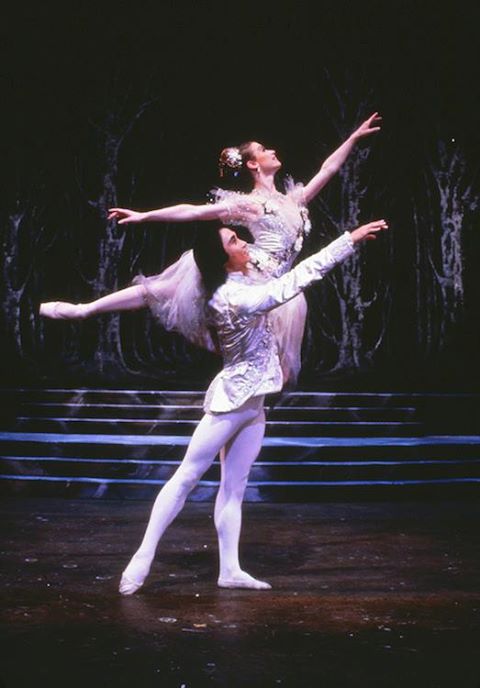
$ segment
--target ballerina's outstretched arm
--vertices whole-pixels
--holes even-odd
[[[154,210],[142,212],[123,208],[109,208],[108,220],[117,220],[118,224],[153,222],[179,222],[204,221],[220,219],[225,213],[227,209],[225,203],[211,203],[195,205],[193,204],[180,204]]]
[[[309,182],[305,185],[304,194],[306,203],[310,202],[318,193],[339,170],[353,149],[356,143],[361,139],[379,131],[382,118],[375,112],[364,122],[325,160],[320,169]]]

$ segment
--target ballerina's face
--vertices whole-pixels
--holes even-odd
[[[263,144],[253,141],[250,147],[251,159],[247,164],[251,169],[259,168],[262,173],[273,173],[281,168],[282,164],[277,157],[275,150],[266,148]]]
[[[233,271],[245,271],[248,262],[250,258],[248,250],[248,243],[240,239],[234,231],[228,228],[224,227],[219,230],[219,232],[223,247],[229,258],[229,259],[226,265],[227,269]]]

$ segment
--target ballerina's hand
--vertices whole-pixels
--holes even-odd
[[[134,223],[141,222],[142,220],[143,213],[127,209],[121,208],[110,208],[108,211],[108,220],[117,220],[118,224]]]
[[[380,124],[383,118],[376,112],[375,112],[353,132],[352,136],[356,139],[359,139],[377,132],[381,130]]]
[[[370,240],[375,239],[377,233],[388,228],[388,224],[384,219],[380,220],[374,221],[359,227],[351,232],[351,238],[354,244],[366,240]]]

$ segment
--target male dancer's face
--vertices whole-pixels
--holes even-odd
[[[234,231],[223,226],[219,231],[223,247],[229,258],[225,266],[228,272],[239,271],[246,273],[250,257],[248,250],[248,243],[240,239]]]

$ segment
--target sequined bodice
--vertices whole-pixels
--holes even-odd
[[[215,411],[237,408],[250,396],[264,394],[280,390],[283,380],[279,363],[276,339],[267,314],[250,312],[240,307],[245,290],[250,284],[250,279],[239,273],[233,273],[214,299],[215,307],[211,309],[211,325],[216,329],[224,366],[223,371],[216,379],[221,378],[222,382],[221,386],[213,383],[206,396],[205,408],[209,409],[213,405]],[[212,405],[213,396],[218,397]]]
[[[225,366],[233,366],[250,360],[252,364],[261,366],[272,356],[272,351],[276,351],[276,342],[268,318],[263,314],[259,315],[251,314],[247,316],[243,314],[239,317],[233,309],[225,319],[225,313],[217,314],[213,321],[219,335],[219,342],[222,356]],[[229,280],[236,283],[237,287],[250,284],[249,279],[236,272]]]
[[[260,205],[262,210],[257,219],[252,219],[247,225],[255,241],[253,255],[260,249],[277,260],[277,268],[274,272],[276,277],[290,269],[294,260],[302,248],[304,235],[307,229],[308,213],[305,207],[301,207],[293,200],[291,196],[278,193],[270,194],[259,192],[252,192],[252,198]]]
[[[319,279],[337,264],[353,252],[353,245],[349,234],[345,233],[326,248],[301,262],[294,268],[278,278],[252,283],[251,277],[238,273],[230,273],[225,283],[218,288],[209,302],[210,324],[216,331],[225,367],[216,377],[210,386],[205,399],[205,411],[226,412],[239,407],[248,398],[281,390],[283,381],[276,336],[269,317],[270,312],[298,296],[313,281]]]
[[[253,264],[268,277],[277,277],[289,270],[302,247],[304,238],[309,232],[311,227],[307,209],[303,202],[303,188],[289,180],[286,184],[286,193],[255,190],[248,194],[216,190],[215,194],[217,201],[223,202],[227,209],[223,219],[226,223],[243,225],[248,228],[254,240],[254,244],[250,250]]]

